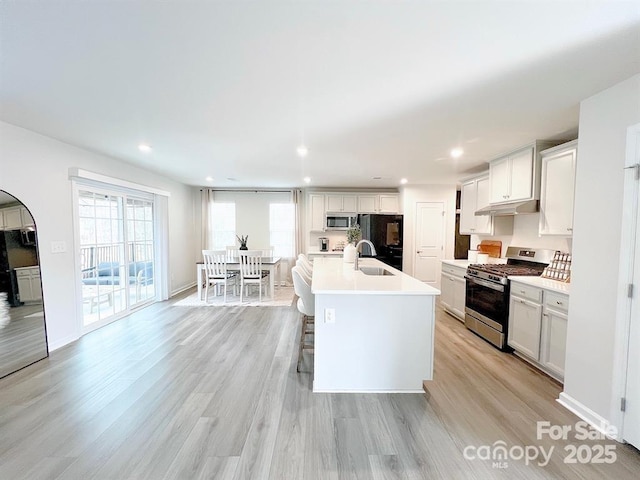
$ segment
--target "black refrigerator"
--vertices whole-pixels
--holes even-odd
[[[375,247],[377,253],[376,258],[381,261],[399,270],[402,270],[403,232],[403,215],[364,214],[358,215],[358,222],[361,228],[362,234],[362,238],[371,241]],[[364,244],[361,246],[363,258],[372,256],[371,251],[368,245]]]
[[[17,306],[21,305],[19,298],[15,268],[29,266],[38,265],[38,260],[36,247],[32,245],[24,245],[20,230],[10,230],[8,231],[0,231],[0,292],[6,292],[8,301],[11,306]]]

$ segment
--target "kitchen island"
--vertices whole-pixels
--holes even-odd
[[[360,259],[359,270],[354,270],[354,264],[344,263],[342,258],[316,258],[314,262],[312,288],[315,298],[314,371],[313,392],[422,392],[422,382],[433,378],[435,308],[435,296],[441,294],[438,290],[373,258]]]

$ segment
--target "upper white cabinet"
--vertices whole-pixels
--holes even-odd
[[[344,194],[326,194],[326,212],[344,212],[355,213],[357,210],[357,199],[356,195]]]
[[[400,212],[399,203],[399,194],[388,193],[390,194],[359,194],[357,198],[358,200],[358,206],[357,213],[382,213],[395,214]]]
[[[573,225],[574,189],[578,141],[575,140],[541,152],[542,167],[541,172],[541,185],[539,235],[555,235],[572,236]]]
[[[21,214],[22,226],[25,227],[30,227],[35,226],[34,220],[29,212],[25,207],[21,207]]]
[[[537,141],[532,144],[490,161],[490,204],[509,203],[519,201],[534,200],[539,198],[540,190],[540,150],[554,145],[550,142]]]
[[[4,217],[4,229],[7,230],[19,229],[23,227],[22,220],[21,209],[20,205],[15,207],[12,207],[3,209]]]
[[[497,160],[490,162],[490,203],[499,203],[510,202],[520,200],[525,200],[533,198],[533,182],[534,172],[533,147],[529,147],[523,150]]]
[[[313,232],[323,232],[325,228],[325,194],[310,193],[309,196],[309,229]]]
[[[25,227],[30,227],[34,226],[34,221],[26,208],[21,206],[2,208],[0,211],[0,230],[16,230]]]
[[[488,215],[476,216],[475,212],[480,209],[489,205],[490,188],[489,176],[485,175],[468,180],[462,184],[461,191],[460,234],[495,235],[512,234],[513,222],[512,218],[499,217],[495,218]]]

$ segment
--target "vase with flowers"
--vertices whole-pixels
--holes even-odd
[[[348,242],[344,249],[343,254],[343,261],[346,263],[354,263],[357,253],[355,245],[357,241],[361,239],[362,235],[360,227],[358,224],[355,224],[346,231],[347,241]]]
[[[243,236],[237,236],[236,234],[236,237],[240,244],[239,250],[248,250],[247,244],[248,236],[249,235]]]

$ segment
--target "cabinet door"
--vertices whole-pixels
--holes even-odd
[[[30,276],[31,282],[31,286],[32,300],[37,301],[41,301],[43,297],[42,293],[41,280],[39,273]]]
[[[542,181],[540,207],[540,217],[539,234],[544,235],[563,235],[568,236],[572,235],[572,227],[574,196],[575,170],[577,149],[573,148],[571,150],[548,157],[542,159]]]
[[[508,201],[525,200],[533,197],[533,148],[528,149],[510,156],[508,161],[511,163],[510,172],[510,190],[508,197]]]
[[[342,200],[343,211],[345,212],[352,213],[356,213],[357,211],[357,197],[354,195],[343,195]]]
[[[464,278],[458,277],[454,277],[453,282],[453,293],[452,308],[454,312],[460,319],[464,319],[465,311],[466,282]]]
[[[35,226],[34,221],[32,217],[27,209],[23,207],[21,207],[20,211],[21,215],[21,219],[23,227]]]
[[[326,194],[326,212],[343,212],[343,195]]]
[[[542,310],[541,304],[531,302],[512,295],[510,299],[509,327],[508,336],[508,344],[516,350],[530,357],[535,360],[539,360]]]
[[[564,373],[566,349],[566,342],[567,322],[568,318],[566,314],[552,309],[545,308],[543,312],[543,322],[541,340],[541,344],[540,361],[544,367],[562,378],[564,377]]]
[[[0,210],[0,230],[4,230],[5,225],[4,218],[4,211]]]
[[[474,234],[476,226],[476,218],[474,214],[477,209],[476,202],[476,192],[477,184],[475,180],[473,180],[463,184],[461,187],[460,220],[460,234]]]
[[[4,217],[5,229],[8,230],[14,229],[18,229],[22,228],[22,219],[20,210],[20,206],[11,208],[4,209]]]
[[[371,195],[358,195],[358,213],[377,213],[377,199],[378,201],[377,195],[373,194]]]
[[[380,194],[379,197],[379,213],[385,213],[394,214],[399,212],[399,196],[395,194]]]
[[[442,307],[448,309],[452,309],[453,305],[454,285],[454,277],[450,275],[442,273],[441,278],[441,291],[440,300]]]
[[[489,177],[485,177],[477,180],[476,185],[476,210],[478,210],[489,205],[490,201],[490,186]],[[481,234],[493,235],[493,217],[486,215],[484,216],[474,216],[475,220],[475,229],[474,233]]]
[[[28,275],[18,275],[17,278],[18,290],[21,302],[25,302],[32,301],[34,297],[32,289],[31,276],[27,274]]]
[[[310,228],[311,231],[320,232],[324,231],[325,223],[325,195],[319,194],[309,194]]]
[[[495,160],[490,163],[490,203],[500,203],[508,201],[509,197],[510,167],[509,158],[506,157],[501,159]]]

